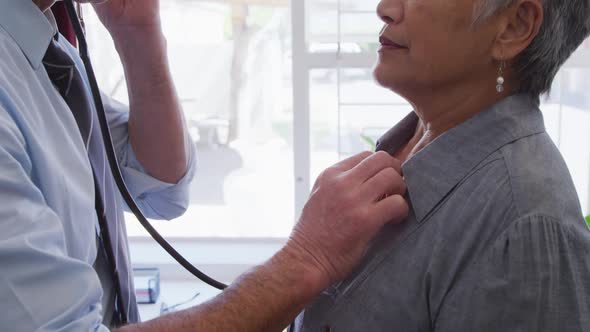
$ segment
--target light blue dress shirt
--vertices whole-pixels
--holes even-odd
[[[103,293],[99,279],[93,267],[96,257],[96,235],[97,219],[95,214],[93,177],[85,148],[72,113],[50,81],[41,61],[56,30],[52,17],[47,17],[29,0],[0,0],[0,330],[13,332],[30,331],[108,331],[102,324],[101,298]],[[187,174],[176,184],[164,183],[147,175],[135,157],[129,142],[127,130],[128,112],[126,107],[111,100],[105,100],[105,106],[123,174],[130,190],[148,217],[160,219],[170,219],[181,215],[188,206],[188,188],[195,169],[195,159],[192,147]],[[75,50],[60,38],[63,47],[68,49],[83,74],[83,68]],[[117,210],[118,220],[123,220],[123,208]]]

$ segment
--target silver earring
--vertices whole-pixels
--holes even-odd
[[[496,81],[497,85],[496,84],[496,89],[498,93],[502,93],[504,90],[504,86],[505,80],[503,76],[503,71],[505,67],[505,62],[502,60],[501,59],[499,66],[499,74]]]

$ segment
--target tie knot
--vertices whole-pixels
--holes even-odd
[[[62,96],[67,96],[69,92],[74,71],[75,65],[70,55],[61,48],[55,39],[52,39],[48,48],[42,61],[50,79],[59,91]]]

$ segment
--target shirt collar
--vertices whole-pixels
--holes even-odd
[[[30,0],[3,0],[0,12],[0,25],[12,38],[18,45],[34,69],[38,69],[50,43],[51,38],[57,34],[57,27],[53,16],[51,10],[47,10],[45,14]]]
[[[440,136],[407,161],[402,166],[404,177],[407,185],[409,197],[416,216],[419,221],[423,220],[438,203],[478,165],[488,156],[503,146],[524,137],[540,133],[545,131],[542,114],[538,107],[538,99],[524,95],[514,95],[504,99],[495,105],[477,114],[471,118]],[[411,138],[415,131],[419,120],[415,113],[411,113],[397,125],[385,134],[378,142],[377,149],[393,154],[405,143]]]

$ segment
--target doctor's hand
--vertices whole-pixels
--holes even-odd
[[[100,20],[114,38],[126,36],[132,33],[137,34],[141,34],[145,37],[149,37],[149,34],[158,33],[161,31],[160,11],[160,0],[109,0],[104,2],[93,4],[94,8]]]
[[[319,277],[323,288],[346,277],[363,256],[371,239],[387,222],[398,223],[404,220],[408,213],[408,206],[403,196],[407,190],[401,174],[401,165],[399,161],[384,152],[373,153],[365,152],[343,161],[325,170],[318,178],[300,219],[293,231],[285,249],[301,253],[313,272]]]

